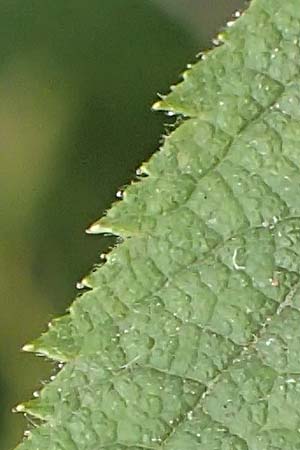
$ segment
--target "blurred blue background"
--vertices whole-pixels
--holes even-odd
[[[156,150],[167,119],[163,114],[151,113],[150,106],[156,99],[156,92],[166,93],[169,85],[177,82],[187,63],[195,60],[195,55],[210,44],[211,39],[236,9],[244,5],[244,0],[88,0],[84,2],[77,0],[2,0],[0,7],[0,226],[1,233],[0,246],[0,449],[11,450],[21,438],[25,425],[24,418],[11,414],[11,407],[32,396],[56,369],[55,364],[20,352],[22,345],[41,333],[52,318],[62,313],[76,295],[75,283],[86,274],[111,242],[106,238],[85,236],[84,229],[108,208],[119,187],[127,183],[134,177],[136,168]]]

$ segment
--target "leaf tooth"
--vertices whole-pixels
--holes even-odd
[[[33,399],[29,401],[16,406],[13,410],[13,412],[19,413],[28,414],[33,417],[42,420],[49,420],[52,416],[53,409],[49,404],[48,402],[43,401],[39,399]]]
[[[105,232],[103,229],[103,228],[99,223],[99,221],[98,221],[96,222],[95,222],[86,229],[86,233],[89,234],[101,234]]]
[[[116,220],[113,216],[111,221],[107,216],[103,217],[91,225],[86,231],[87,234],[104,234],[113,235],[124,239],[132,235],[132,230],[129,231],[126,226],[121,223],[122,217],[120,213]],[[119,205],[114,205],[114,211],[119,212]]]
[[[89,275],[87,275],[76,285],[78,289],[92,289],[93,287],[91,283],[91,280]]]
[[[148,163],[143,163],[141,166],[136,169],[136,176],[140,178],[146,177],[150,175],[150,173],[148,169]]]
[[[104,217],[93,223],[86,231],[87,234],[106,234],[106,233],[114,235],[121,236],[120,232],[115,229],[113,225],[108,222],[105,217]]]
[[[35,352],[35,347],[33,343],[27,343],[29,344],[25,344],[22,348],[22,351],[31,353],[34,352]]]
[[[168,101],[165,100],[166,96],[165,98],[156,102],[152,105],[152,110],[157,111],[167,111],[167,115],[173,116],[176,114],[176,110],[170,105]]]
[[[154,111],[158,111],[164,109],[163,107],[164,103],[164,101],[162,100],[158,100],[160,101],[156,101],[152,106],[152,108]]]
[[[62,361],[66,362],[70,360],[70,355],[67,355],[63,350],[63,345],[59,346],[60,345],[52,345],[54,346],[49,345],[51,341],[48,343],[44,338],[48,334],[44,334],[42,337],[35,340],[23,346],[22,350],[26,352],[34,353],[40,356],[44,356],[50,359],[61,362]]]
[[[78,350],[72,334],[73,332],[72,327],[70,327],[71,318],[68,314],[58,319],[53,320],[48,331],[44,333],[38,338],[23,346],[23,351],[34,353],[44,356],[59,362],[65,362],[70,360],[76,356]]]
[[[171,92],[162,100],[157,101],[152,107],[152,110],[157,111],[165,111],[168,116],[173,116],[180,115],[184,117],[190,117],[198,113],[193,109],[191,109],[191,105],[180,104],[177,99],[173,99],[172,93],[177,92],[178,87],[182,85],[185,82],[182,82],[177,85],[171,86]],[[191,69],[185,71],[182,75],[185,81],[189,75]]]
[[[11,410],[13,411],[11,412],[18,413],[22,413],[26,412],[26,410],[25,403],[20,403],[22,404],[19,404]]]
[[[80,281],[76,283],[76,287],[78,290],[87,289],[85,288],[90,288],[92,287],[89,282],[89,278],[90,277],[86,276],[85,277],[80,280]]]

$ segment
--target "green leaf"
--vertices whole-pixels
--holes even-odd
[[[166,138],[163,147],[138,172],[139,178],[126,189],[122,199],[88,230],[92,233],[110,232],[124,239],[82,283],[89,289],[71,305],[68,315],[53,322],[48,332],[24,349],[38,352],[65,364],[55,379],[42,390],[40,396],[16,408],[42,422],[31,430],[18,450],[159,450],[300,450],[300,112],[300,3],[296,0],[254,0],[247,12],[220,35],[223,45],[204,55],[203,60],[184,73],[184,80],[154,107],[183,116],[182,124]]]

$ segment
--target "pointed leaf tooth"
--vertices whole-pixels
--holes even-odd
[[[23,404],[18,404],[17,406],[13,408],[13,412],[19,413],[23,413],[26,412],[26,408],[25,403],[21,403]]]
[[[31,352],[45,356],[56,361],[68,361],[77,355],[78,348],[78,344],[74,338],[74,328],[69,314],[56,319],[52,320],[51,325],[48,330],[39,337],[23,347],[23,351]]]
[[[108,234],[122,237],[123,235],[124,237],[124,232],[121,227],[118,227],[118,224],[113,224],[113,222],[109,220],[108,220],[107,216],[106,216],[93,223],[86,231],[87,234]],[[116,208],[116,203],[115,206]]]
[[[29,344],[25,344],[22,348],[22,351],[31,353],[36,351],[35,347],[33,343],[27,343]]]
[[[103,228],[99,222],[101,221],[96,221],[86,229],[86,233],[89,234],[102,234],[108,232],[110,232],[110,230],[104,229]]]
[[[62,344],[62,350],[60,350],[58,346],[54,344],[54,342],[51,338],[49,341],[46,334],[31,342],[28,346],[24,346],[22,350],[32,352],[40,356],[44,356],[50,359],[57,361],[68,361],[70,356],[66,354],[66,351]],[[28,348],[31,350],[27,350],[26,347]]]
[[[48,422],[52,418],[54,410],[54,404],[52,407],[47,400],[37,399],[33,399],[23,404],[24,409],[21,412],[28,414],[33,417],[43,421],[47,420]]]

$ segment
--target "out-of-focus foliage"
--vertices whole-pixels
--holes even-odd
[[[184,24],[192,35],[198,39],[200,37],[202,45],[210,46],[210,40],[213,35],[223,27],[225,22],[228,17],[228,11],[238,10],[245,7],[249,0],[152,0],[155,4],[169,15],[177,20],[178,23]]]
[[[0,448],[8,449],[16,443],[24,426],[21,419],[11,414],[11,406],[31,396],[32,385],[40,380],[49,378],[49,365],[35,358],[24,358],[19,351],[22,344],[40,333],[46,321],[63,311],[74,295],[76,282],[98,257],[98,253],[109,244],[108,240],[88,240],[83,232],[86,225],[110,204],[117,186],[127,182],[133,177],[132,169],[154,151],[161,128],[161,118],[154,115],[144,106],[153,102],[153,91],[166,91],[173,78],[201,47],[201,43],[186,26],[188,9],[181,8],[183,20],[175,20],[153,3],[139,0],[65,1],[52,0],[23,2],[19,0],[5,0],[0,7],[0,54],[1,58],[0,83],[1,100],[0,105],[0,203],[1,207],[0,224],[1,229],[0,250],[1,319],[0,328],[0,401]],[[233,2],[222,13],[229,17],[235,6]],[[202,0],[204,11],[209,9],[208,0]]]

